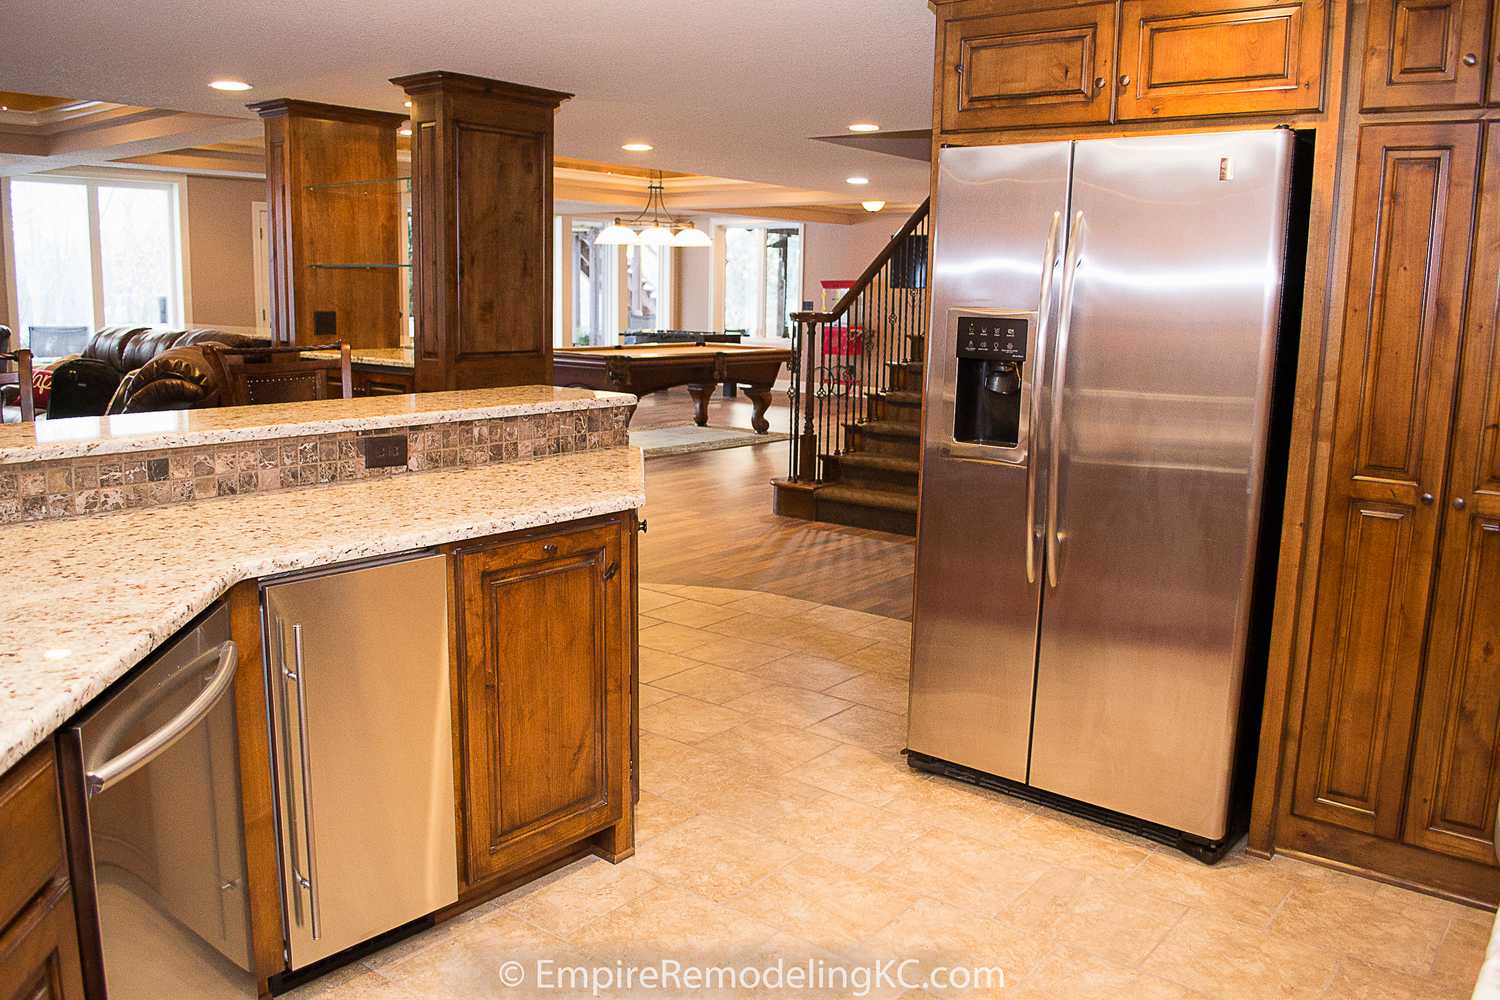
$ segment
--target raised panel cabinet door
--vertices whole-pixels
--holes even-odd
[[[1297,735],[1293,811],[1298,815],[1393,840],[1400,836],[1430,586],[1435,558],[1456,370],[1473,213],[1479,125],[1456,123],[1366,127],[1360,134],[1355,175],[1354,214],[1329,486],[1318,575],[1301,732]]]
[[[84,1000],[84,993],[73,895],[65,878],[58,878],[6,927],[0,929],[0,997],[4,1000]]]
[[[1115,38],[1115,4],[1101,3],[1065,9],[951,19],[944,24],[943,102],[941,120],[944,131],[956,131],[1109,121]]]
[[[1495,864],[1495,816],[1500,794],[1500,366],[1500,213],[1500,129],[1488,128],[1477,242],[1454,429],[1439,562],[1408,806],[1406,840],[1425,848],[1490,865]]]
[[[550,534],[462,553],[459,558],[462,683],[460,761],[464,791],[466,884],[473,885],[618,822],[623,814],[628,762],[621,738],[631,664],[623,629],[620,527],[607,526]]]
[[[1371,0],[1366,32],[1364,80],[1362,102],[1364,110],[1475,105],[1482,103],[1488,64],[1487,39],[1489,4],[1484,0]]]
[[[1283,112],[1319,108],[1322,97],[1322,74],[1327,16],[1323,0],[1281,3],[1248,2],[1244,0],[1127,0],[1122,4],[1117,113],[1119,120],[1226,114]]]

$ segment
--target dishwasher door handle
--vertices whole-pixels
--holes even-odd
[[[218,704],[231,687],[238,663],[237,649],[233,641],[226,641],[195,658],[184,666],[179,676],[185,679],[213,666],[213,673],[207,678],[204,689],[184,708],[153,733],[85,775],[87,794],[91,798],[106,790],[143,767],[170,748],[202,721]]]

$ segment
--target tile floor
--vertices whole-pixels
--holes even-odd
[[[589,966],[652,962],[664,956],[707,965],[823,962],[843,969],[881,959],[917,958],[924,965],[1000,966],[1007,977],[1004,991],[877,988],[868,995],[906,998],[994,995],[1016,998],[1375,998],[1405,1000],[1468,997],[1488,937],[1491,914],[1286,859],[1264,862],[1238,852],[1212,868],[1144,841],[1012,799],[909,771],[902,758],[908,623],[764,593],[645,584],[641,596],[641,794],[637,856],[617,866],[589,858],[292,994],[296,1000],[527,997],[591,994],[500,984],[500,964],[517,959],[534,978],[537,960]],[[822,990],[762,989],[747,996],[854,997],[858,987],[834,985]],[[605,989],[599,996],[729,996],[735,992]]]

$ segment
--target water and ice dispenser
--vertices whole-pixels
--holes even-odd
[[[955,347],[957,360],[953,436],[955,441],[1009,448],[1017,448],[1021,432],[1024,378],[1026,374],[1031,318],[1027,316],[958,313],[954,318]]]

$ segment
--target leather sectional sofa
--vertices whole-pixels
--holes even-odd
[[[223,393],[222,375],[199,346],[210,341],[232,347],[269,345],[266,339],[207,329],[170,330],[147,327],[116,326],[103,328],[94,334],[81,354],[51,363],[52,386],[46,412],[49,419],[110,414],[209,407],[220,405]]]

